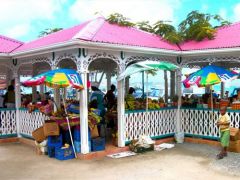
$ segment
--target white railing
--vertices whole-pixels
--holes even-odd
[[[3,137],[16,136],[17,132],[16,119],[16,110],[14,109],[5,108],[1,108],[0,111],[0,137]]]
[[[44,121],[48,119],[49,118],[40,112],[39,111],[35,111],[31,113],[29,113],[27,109],[21,109],[19,110],[20,122],[20,134],[24,136],[31,137],[32,137],[32,132],[39,127],[43,125]]]
[[[212,111],[209,109],[181,109],[181,118],[182,122],[181,123],[182,127],[181,127],[186,136],[197,136],[210,139],[218,139],[219,137],[219,130],[217,126],[216,127],[216,123],[219,117],[219,111],[216,110]],[[229,110],[228,113],[230,117],[231,121],[230,126],[233,127],[239,128],[240,126],[240,111]]]
[[[176,116],[177,110],[175,109],[159,109],[161,110],[147,111],[149,112],[143,111],[136,111],[126,112],[125,117],[125,140],[128,141],[139,138],[139,136],[144,135],[150,136],[153,138],[158,138],[163,137],[168,135],[172,135],[175,133],[176,125]]]

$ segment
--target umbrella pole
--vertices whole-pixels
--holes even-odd
[[[66,105],[64,97],[64,94],[62,93],[63,102],[65,114],[66,114],[66,118],[69,132],[72,145],[75,157],[76,159],[77,157],[74,144],[71,131],[69,120],[68,114],[66,109]]]

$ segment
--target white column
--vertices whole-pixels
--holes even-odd
[[[87,91],[87,73],[85,72],[81,73],[80,73],[82,80],[84,88],[84,89],[80,91],[80,122],[81,140],[81,152],[82,154],[86,154],[89,153],[88,136],[88,107],[87,100],[88,102]]]
[[[118,94],[117,99],[117,103],[118,121],[118,146],[120,147],[124,147],[125,145],[125,120],[124,116],[125,112],[124,93],[124,80],[120,80],[122,81],[118,81],[117,86]]]
[[[182,74],[182,70],[181,68],[177,70],[177,84],[178,90],[177,88],[178,92],[177,90],[178,98],[178,106],[177,113],[176,128],[176,132],[175,136],[177,143],[182,143],[183,141],[184,135],[181,128],[181,102],[182,90],[181,86],[182,88],[182,80],[181,82]]]
[[[164,70],[164,75],[165,89],[165,103],[168,103],[168,81],[167,72],[168,71]]]
[[[109,72],[106,73],[107,85],[107,90],[109,90],[111,85],[111,73]]]
[[[20,84],[20,80],[17,72],[14,73],[15,83],[15,98],[16,114],[16,120],[17,132],[17,136],[20,137],[21,137],[20,132],[20,116],[19,109],[21,106],[21,97]]]
[[[170,71],[170,93],[171,99],[174,97],[176,92],[175,93],[176,86],[175,88],[176,84],[175,79],[176,81],[175,75],[175,71]]]
[[[224,82],[221,82],[221,92],[220,96],[223,100],[224,97],[225,85],[225,83]]]

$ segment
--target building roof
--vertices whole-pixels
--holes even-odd
[[[76,26],[53,33],[41,38],[25,43],[2,36],[0,36],[0,53],[16,52],[20,52],[32,50],[62,43],[79,40],[89,42],[104,43],[118,45],[122,45],[136,47],[142,47],[159,49],[168,50],[181,51],[202,50],[228,48],[240,47],[240,23],[238,23],[218,28],[216,34],[215,39],[211,40],[206,39],[200,42],[194,41],[190,41],[182,43],[178,46],[170,43],[166,41],[159,36],[137,29],[138,28],[120,26],[116,24],[110,24],[107,20],[101,17],[88,21]]]
[[[212,40],[210,40],[206,39],[199,42],[195,41],[189,41],[182,44],[180,46],[183,51],[196,50],[215,49],[225,48],[229,48],[240,47],[240,23],[237,23],[218,28],[214,39]]]
[[[11,52],[22,45],[24,43],[17,40],[1,35],[0,36],[0,53],[9,53]]]
[[[77,26],[59,31],[46,36],[27,43],[26,43],[14,51],[17,52],[30,50],[42,47],[56,44],[78,39],[80,40],[87,41],[102,43],[108,43],[121,45],[136,46],[154,48],[161,49],[176,50],[180,50],[175,44],[171,44],[164,40],[159,36],[140,30],[136,28],[119,26],[115,24],[111,24],[103,18],[100,17],[95,19],[81,24]]]

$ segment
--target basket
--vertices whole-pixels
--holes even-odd
[[[71,146],[68,148],[63,149],[59,148],[55,148],[55,158],[59,160],[66,160],[75,158],[74,151],[73,152],[73,147]]]
[[[32,137],[39,143],[45,140],[46,139],[46,135],[45,137],[43,127],[39,127],[39,128],[33,131],[32,133]]]
[[[77,153],[81,153],[81,142],[79,141],[74,141],[74,144],[75,150]],[[88,143],[89,147],[89,151],[91,151],[91,140],[89,140]]]
[[[51,122],[51,121],[49,122],[45,122],[43,126],[44,134],[46,137],[49,136],[58,136],[60,134],[59,130],[60,132],[58,124],[55,122]]]
[[[101,151],[105,150],[105,138],[103,138],[99,137],[99,138],[92,139],[91,142],[92,151]]]

